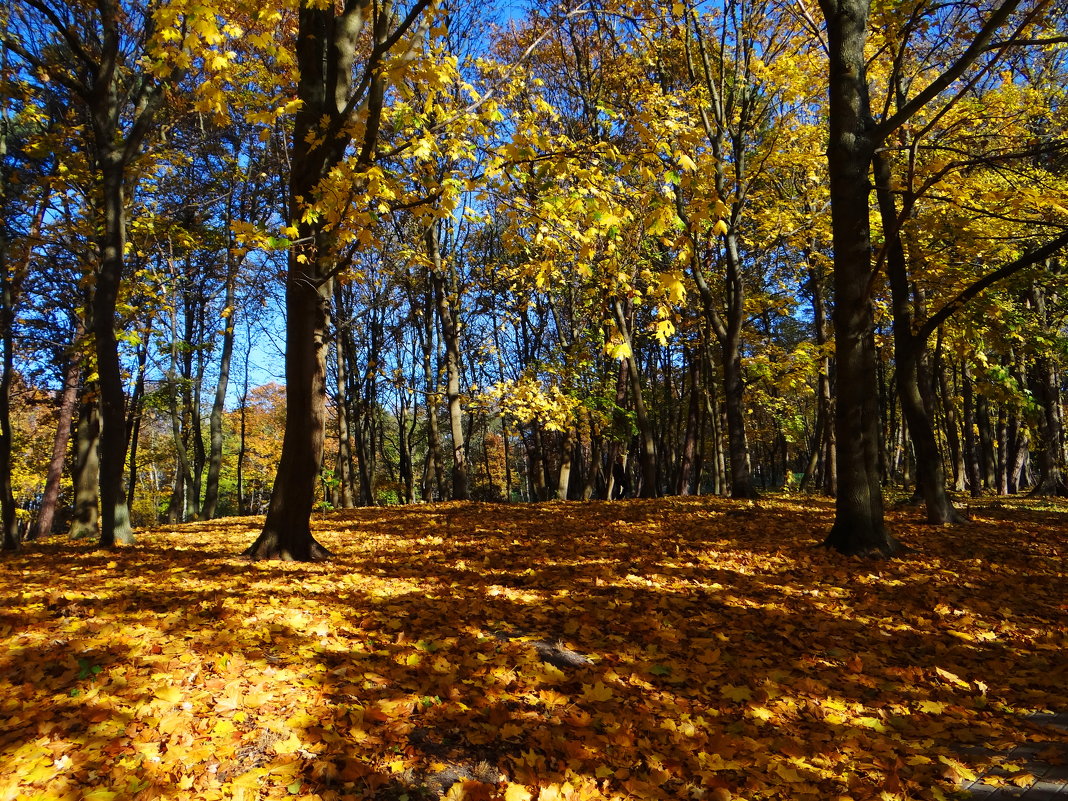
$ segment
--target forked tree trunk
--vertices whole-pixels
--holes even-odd
[[[923,388],[930,380],[926,374],[924,354],[927,340],[914,334],[914,317],[904,249],[900,234],[897,210],[891,188],[891,172],[888,156],[880,152],[873,158],[876,192],[886,242],[884,258],[891,291],[896,388],[915,454],[917,489],[926,502],[927,522],[933,524],[962,523],[966,520],[953,506],[946,491],[944,470],[930,411],[930,406],[925,402]]]

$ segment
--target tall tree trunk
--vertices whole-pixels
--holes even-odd
[[[973,392],[973,384],[969,366],[966,359],[961,360],[961,381],[964,425],[963,448],[968,487],[971,497],[977,497],[981,494],[982,484],[980,472],[978,455],[979,451],[976,434],[977,424]]]
[[[57,429],[42,499],[34,529],[31,535],[31,539],[41,538],[51,534],[61,487],[61,481],[66,459],[77,398],[82,356],[77,346],[81,326],[74,339],[75,345],[72,350],[64,372],[64,382],[57,413]]]
[[[440,252],[437,224],[429,226],[425,236],[428,255],[433,266],[430,275],[445,354],[446,380],[446,397],[448,406],[453,459],[452,486],[452,500],[465,500],[469,499],[468,474],[462,412],[460,398],[460,353],[459,326],[455,316],[444,264]]]
[[[1064,457],[1065,434],[1064,430],[1059,375],[1053,360],[1047,352],[1039,351],[1033,357],[1028,377],[1032,394],[1038,401],[1037,421],[1041,444],[1037,449],[1039,473],[1038,479],[1031,491],[1031,495],[1068,495]],[[1057,336],[1051,325],[1045,287],[1035,284],[1030,288],[1029,301],[1044,333],[1052,339]]]
[[[14,368],[14,338],[15,306],[18,290],[14,283],[16,279],[15,271],[7,269],[6,259],[1,258],[6,254],[0,253],[0,264],[5,269],[0,285],[0,331],[2,335],[2,370],[0,374],[0,524],[3,528],[2,539],[2,550],[13,551],[19,548],[20,542],[12,481],[12,466],[11,461],[13,440],[10,410],[10,397]]]
[[[209,420],[210,442],[210,453],[202,514],[205,519],[213,519],[217,516],[219,499],[219,485],[223,456],[223,418],[234,344],[236,305],[236,280],[237,266],[234,259],[231,255],[225,290],[224,307],[229,313],[225,315],[222,347],[219,366],[219,375]]]
[[[310,522],[323,454],[326,419],[326,367],[333,274],[337,266],[336,241],[324,218],[304,213],[317,200],[319,184],[345,158],[355,121],[350,106],[361,109],[363,133],[354,167],[358,174],[373,164],[389,77],[384,65],[432,0],[415,0],[403,18],[388,0],[379,4],[349,3],[319,7],[300,6],[295,54],[299,73],[297,96],[302,102],[294,123],[288,217],[299,232],[290,250],[286,283],[286,424],[281,456],[263,531],[245,553],[251,557],[307,561],[329,557],[330,553],[312,537]],[[353,86],[354,65],[362,44],[361,35],[367,28],[373,40],[364,68],[368,83]]]
[[[695,463],[697,459],[697,445],[699,433],[702,392],[701,364],[704,357],[694,353],[692,349],[688,348],[684,351],[688,360],[688,376],[687,387],[689,393],[681,459],[675,488],[676,494],[683,496],[692,494],[695,481]]]
[[[99,398],[94,385],[88,383],[83,387],[76,436],[74,470],[73,474],[74,494],[74,507],[69,536],[73,539],[93,538],[99,535],[100,520],[99,509],[99,459],[100,429]]]
[[[901,239],[897,208],[892,191],[892,177],[889,159],[883,151],[873,157],[876,194],[886,242],[884,258],[891,291],[896,388],[913,446],[917,470],[917,489],[925,500],[928,524],[962,523],[966,520],[953,506],[946,491],[943,465],[931,416],[931,408],[924,398],[923,386],[929,385],[925,359],[926,339],[914,333],[914,317],[904,247]]]
[[[143,338],[138,347],[137,356],[137,370],[133,392],[130,400],[127,420],[128,452],[128,464],[126,496],[128,507],[132,510],[137,481],[137,454],[143,410],[149,347],[154,320],[150,316]]]
[[[352,485],[352,462],[350,426],[348,411],[348,387],[346,349],[344,340],[349,336],[348,323],[340,282],[334,290],[335,312],[337,316],[335,341],[336,383],[335,405],[337,417],[338,450],[337,454],[336,471],[338,483],[338,505],[344,509],[354,508]]]
[[[434,368],[434,322],[435,316],[432,285],[428,279],[426,287],[425,298],[422,317],[423,326],[421,339],[423,371],[426,395],[427,431],[427,451],[422,492],[424,501],[430,501],[443,496],[443,458],[438,416],[439,395],[438,390],[437,372]]]
[[[872,265],[869,220],[869,170],[874,150],[866,74],[865,44],[869,7],[867,0],[820,0],[827,25],[829,64],[829,133],[828,156],[833,235],[835,303],[833,317],[835,335],[837,392],[836,421],[838,480],[835,523],[824,543],[846,554],[892,555],[901,548],[885,527],[879,460],[879,390],[871,295]]]
[[[620,301],[616,298],[613,302],[613,308],[616,324],[630,354],[625,360],[635,415],[635,422],[638,429],[639,445],[639,460],[641,471],[641,484],[640,497],[647,498],[657,497],[659,493],[657,478],[657,459],[655,447],[655,438],[644,402],[640,376],[637,361],[634,355],[633,344],[629,326]]]
[[[116,332],[116,308],[124,267],[125,220],[124,169],[126,161],[121,150],[108,143],[100,156],[103,228],[100,241],[101,258],[94,289],[91,328],[94,337],[98,376],[101,424],[99,466],[100,522],[100,546],[107,547],[133,543],[133,536],[123,484],[126,456],[126,405]]]
[[[946,361],[942,356],[941,337],[941,329],[939,329],[939,344],[935,347],[936,357],[935,367],[942,406],[944,411],[946,433],[950,448],[950,452],[953,465],[954,483],[954,490],[961,493],[967,488],[966,471],[959,420],[957,414],[956,394],[950,383]]]

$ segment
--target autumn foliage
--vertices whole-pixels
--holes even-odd
[[[950,530],[915,526],[915,512],[890,514],[894,530],[914,550],[903,559],[863,564],[819,547],[833,514],[829,502],[765,500],[753,505],[705,497],[668,500],[496,506],[461,503],[332,513],[314,520],[314,535],[338,556],[328,564],[251,563],[236,557],[263,524],[257,517],[145,530],[121,556],[50,541],[0,561],[2,587],[0,697],[1,798],[78,799],[230,798],[533,799],[941,799],[996,762],[1005,780],[1027,785],[1026,771],[999,755],[1035,733],[1026,713],[1068,706],[1065,506],[1018,507],[987,502],[972,509],[971,523]]]

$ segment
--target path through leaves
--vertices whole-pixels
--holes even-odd
[[[815,547],[831,523],[829,504],[765,500],[752,507],[715,498],[520,506],[454,504],[332,513],[317,521],[316,536],[339,556],[332,564],[249,563],[235,557],[256,534],[258,519],[228,520],[141,532],[137,548],[102,553],[55,540],[1,561],[0,661],[0,799],[262,798],[554,801],[558,799],[942,799],[998,761],[998,781],[1027,785],[1026,769],[996,755],[1038,735],[1028,713],[1068,710],[1068,530],[1065,506],[1025,510],[989,504],[973,510],[973,522],[954,530],[911,525],[915,512],[899,514],[893,529],[917,551],[900,561],[861,563]]]

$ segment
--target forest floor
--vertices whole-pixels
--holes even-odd
[[[1068,505],[1058,502],[986,500],[971,504],[971,523],[951,529],[924,526],[918,508],[892,510],[892,530],[914,550],[905,558],[872,563],[848,558],[818,547],[834,515],[829,501],[771,496],[754,504],[711,498],[525,505],[448,504],[354,510],[317,516],[315,535],[337,555],[332,562],[307,565],[244,561],[236,555],[254,539],[261,519],[239,518],[139,531],[137,546],[108,552],[56,538],[0,560],[0,799],[342,799],[555,801],[559,799],[770,799],[884,801],[952,798],[969,785],[982,797],[997,787],[1019,791],[1037,786],[1036,766],[1063,766],[1068,757],[1068,731],[1044,724],[1068,711]]]

